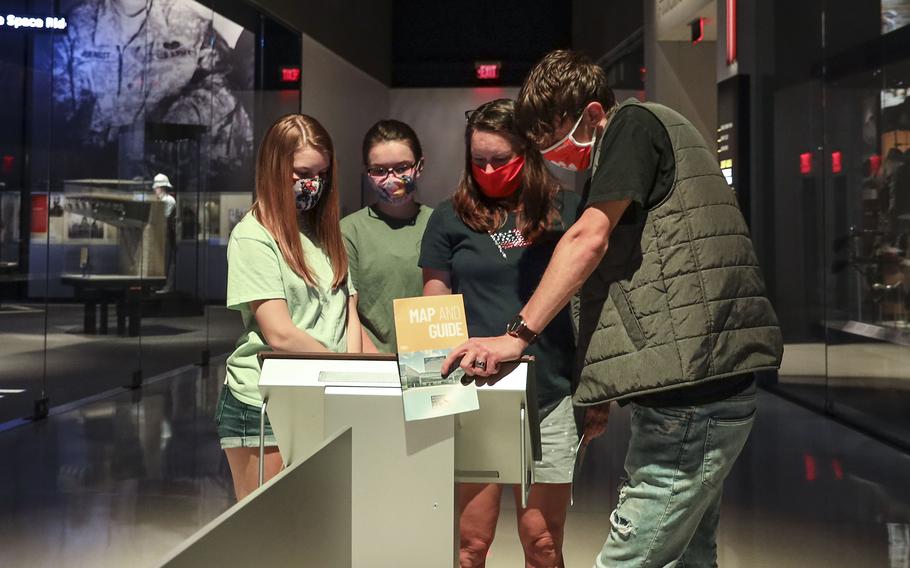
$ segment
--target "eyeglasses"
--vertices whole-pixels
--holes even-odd
[[[406,175],[414,168],[416,164],[404,164],[390,168],[378,167],[380,166],[366,168],[366,171],[368,175],[374,178],[384,178],[389,175],[393,174],[399,177]]]

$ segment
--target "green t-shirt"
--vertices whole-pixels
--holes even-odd
[[[380,351],[393,353],[397,351],[392,301],[397,298],[421,296],[423,289],[422,270],[417,266],[422,238],[428,221],[432,212],[431,208],[420,205],[417,215],[411,219],[403,220],[390,218],[373,207],[366,207],[345,217],[340,224],[347,248],[353,284],[359,289],[358,310],[361,322],[368,335]]]
[[[262,402],[258,387],[261,369],[257,353],[270,349],[250,309],[250,302],[271,299],[286,299],[292,323],[333,352],[347,352],[346,331],[348,298],[356,292],[348,277],[347,283],[336,289],[332,289],[333,272],[329,258],[304,233],[300,233],[304,256],[319,285],[311,286],[291,269],[280,252],[277,244],[265,227],[260,224],[250,212],[231,231],[227,252],[228,271],[227,294],[227,307],[241,312],[244,330],[227,362],[226,383],[239,401],[259,407]]]
[[[420,262],[421,267],[450,272],[453,293],[463,294],[470,337],[498,336],[505,333],[507,324],[525,305],[539,284],[557,243],[568,228],[576,221],[580,199],[574,192],[559,191],[555,204],[562,220],[531,243],[527,241],[517,228],[515,214],[510,214],[504,226],[492,234],[474,231],[459,218],[450,200],[442,203],[432,215],[424,237]],[[537,358],[537,384],[538,404],[543,409],[549,409],[571,393],[574,378],[576,342],[569,307],[560,311],[526,352]]]

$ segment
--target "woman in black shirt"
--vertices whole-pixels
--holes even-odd
[[[504,324],[525,305],[543,274],[559,238],[576,219],[580,199],[575,193],[563,191],[545,167],[540,153],[526,142],[514,126],[514,102],[500,98],[468,113],[464,175],[453,198],[441,204],[430,217],[422,244],[420,263],[424,273],[424,295],[460,293],[464,298],[470,336],[474,337],[502,335]],[[538,403],[540,408],[543,460],[535,463],[534,478],[527,509],[521,509],[518,491],[515,487],[519,534],[529,566],[562,566],[562,542],[578,437],[571,400],[575,342],[570,312],[566,308],[527,352],[536,357]],[[483,566],[495,533],[503,485],[459,483],[461,567]]]

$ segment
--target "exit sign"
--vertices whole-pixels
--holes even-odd
[[[301,71],[299,67],[281,67],[280,70],[280,78],[281,82],[286,83],[295,83],[299,81],[301,75]]]
[[[500,78],[501,62],[475,62],[475,73],[477,79],[487,81],[497,80]]]

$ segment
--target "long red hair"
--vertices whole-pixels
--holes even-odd
[[[299,218],[293,188],[293,155],[300,147],[309,147],[323,154],[330,162],[322,196],[312,209],[303,213],[303,222],[313,231],[316,243],[327,254],[333,270],[333,289],[347,282],[348,259],[340,229],[340,208],[336,180],[336,163],[333,144],[329,134],[317,120],[305,114],[290,114],[278,119],[267,131],[259,147],[255,176],[256,198],[251,209],[253,215],[269,232],[275,240],[285,260],[295,273],[312,285],[318,284],[304,254],[300,238]]]

